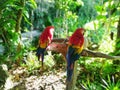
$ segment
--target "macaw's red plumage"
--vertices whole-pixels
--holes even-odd
[[[48,42],[48,39],[50,44],[51,42],[51,41],[53,38],[53,33],[54,27],[53,26],[50,26],[46,27],[42,33],[39,38],[41,44],[46,43],[47,40]]]
[[[39,60],[41,56],[42,63],[42,67],[43,65],[44,57],[44,53],[46,49],[49,45],[51,42],[53,38],[53,34],[54,28],[53,26],[47,26],[42,33],[39,38],[38,46],[36,55],[38,56],[38,60]]]
[[[69,44],[72,45],[72,44],[77,46],[80,47],[82,46],[84,42],[84,38],[83,35],[84,29],[83,28],[80,28],[76,29],[76,30],[70,38],[69,40]]]
[[[78,28],[69,39],[68,46],[67,55],[66,53],[67,65],[67,81],[71,81],[74,67],[74,62],[80,58],[80,54],[82,51],[84,42],[84,38],[83,33],[84,35],[84,29],[82,28]]]

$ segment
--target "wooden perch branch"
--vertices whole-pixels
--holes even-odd
[[[82,56],[93,57],[105,58],[110,59],[116,59],[120,60],[120,56],[112,56],[99,52],[97,52],[89,50],[84,49],[82,52],[81,56],[82,54]]]
[[[61,53],[64,55],[62,56],[66,56],[67,48],[68,47],[67,43],[68,39],[63,39],[59,38],[61,39],[53,39],[52,43],[51,43],[47,49],[47,50],[56,52]],[[82,56],[89,57],[97,57],[101,58],[114,59],[120,60],[120,56],[112,56],[99,52],[92,51],[90,50],[84,49],[81,54]]]

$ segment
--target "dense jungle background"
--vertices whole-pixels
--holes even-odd
[[[61,53],[57,53],[52,51],[46,51],[45,54],[44,67],[44,71],[40,71],[41,66],[41,62],[38,61],[35,53],[38,43],[38,39],[40,34],[46,26],[50,26],[51,25],[55,27],[54,38],[63,38],[65,39],[72,35],[72,34],[78,27],[82,27],[86,30],[84,35],[87,39],[88,43],[86,49],[96,52],[100,52],[112,56],[120,56],[120,0],[0,0],[0,90],[65,90],[66,86],[66,63],[65,59]],[[93,57],[81,56],[77,62],[78,65],[77,69],[78,73],[75,90],[120,90],[120,58],[116,58],[112,59],[112,58]]]

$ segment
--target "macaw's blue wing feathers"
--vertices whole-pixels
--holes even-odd
[[[80,58],[80,54],[78,53],[74,53],[76,52],[76,48],[74,48],[71,46],[69,46],[68,51],[66,57],[68,64],[67,62],[67,66],[69,66],[73,63]]]
[[[66,56],[67,62],[67,81],[71,81],[72,76],[74,67],[74,62],[79,59],[80,55],[81,54],[75,53],[76,49],[71,46],[69,46],[68,51]]]
[[[66,56],[68,64],[67,62],[67,66],[70,66],[72,62],[71,57],[74,53],[75,51],[74,47],[73,49],[72,46],[69,46],[68,51]]]
[[[36,51],[36,55],[39,56],[45,52],[45,48],[38,47]]]

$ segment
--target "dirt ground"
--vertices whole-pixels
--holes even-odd
[[[9,71],[10,76],[9,77],[6,81],[5,88],[3,89],[8,90],[65,90],[66,84],[65,86],[66,73],[65,69],[64,69],[55,70],[57,69],[47,70],[43,72],[42,72],[38,70],[34,70],[32,74],[31,75],[27,72],[26,68],[20,67],[18,67],[14,69]]]

